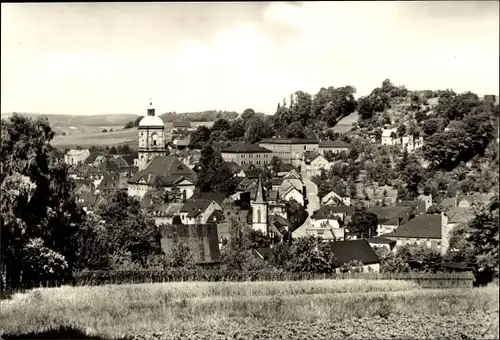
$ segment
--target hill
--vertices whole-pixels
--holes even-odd
[[[35,113],[20,113],[23,115],[35,119],[39,117],[44,116],[48,118],[51,127],[78,126],[93,126],[97,127],[102,126],[102,127],[115,126],[124,126],[128,121],[137,119],[138,115],[134,114],[112,114],[90,115],[77,115],[55,114],[49,114],[47,115]],[[10,117],[13,113],[6,113],[1,115],[3,119]]]

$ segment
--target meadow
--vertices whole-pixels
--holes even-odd
[[[13,295],[11,299],[0,302],[0,338],[12,339],[25,333],[33,338],[35,334],[63,328],[77,330],[89,338],[100,339],[318,339],[387,339],[394,338],[417,339],[498,339],[499,315],[499,293],[497,285],[479,288],[424,289],[414,282],[399,280],[369,280],[347,279],[338,280],[255,282],[189,282],[94,286],[43,288]]]
[[[89,147],[93,145],[98,146],[110,146],[124,144],[128,144],[132,147],[138,147],[138,133],[137,128],[125,129],[121,126],[90,126],[88,125],[66,126],[53,125],[52,128],[57,134],[51,142],[52,146],[60,148],[72,148],[76,146]],[[208,127],[212,126],[214,122],[191,122],[191,125],[195,128],[199,126],[204,125]],[[169,133],[172,127],[172,123],[165,123],[165,130],[167,134],[167,139],[171,138]],[[105,128],[109,131],[104,133],[102,131]],[[61,135],[64,131],[67,135]],[[114,131],[109,132],[110,128]]]

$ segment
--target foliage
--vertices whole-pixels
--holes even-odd
[[[197,173],[198,177],[196,185],[196,189],[200,192],[208,192],[233,194],[236,188],[236,184],[227,163],[223,160],[219,151],[214,148],[211,144],[207,144],[202,150],[200,159],[198,165]]]
[[[246,122],[245,127],[244,139],[248,143],[252,144],[257,142],[265,138],[271,138],[274,134],[271,121],[273,117],[268,117],[261,115],[256,114]]]
[[[271,168],[273,172],[273,175],[276,176],[279,172],[282,166],[283,166],[283,162],[280,157],[274,156],[273,156],[270,163]]]
[[[52,270],[61,275],[68,275],[73,270],[75,261],[75,246],[73,238],[84,215],[83,211],[77,207],[73,191],[73,186],[67,174],[67,167],[57,160],[49,143],[54,135],[46,119],[32,120],[16,113],[7,120],[1,119],[0,151],[2,162],[0,169],[1,211],[0,219],[1,231],[0,244],[1,242],[2,263],[0,277],[5,278],[0,282],[15,288],[25,278],[34,279],[36,274],[30,272],[40,270],[38,264],[27,262],[26,259],[36,260],[35,256],[39,256],[42,264],[54,264]],[[59,258],[65,261],[65,266],[61,265]]]
[[[290,232],[294,231],[304,223],[308,216],[308,213],[304,207],[293,198],[285,202],[285,210],[287,214],[288,219],[291,223]]]
[[[193,266],[195,262],[194,257],[188,246],[182,242],[179,241],[175,242],[167,255],[167,265],[170,267],[188,267]]]
[[[295,272],[327,273],[333,271],[329,252],[325,251],[321,238],[311,236],[302,237],[294,241],[291,247],[290,251],[292,259],[288,264],[288,270]]]
[[[109,254],[122,253],[130,253],[131,261],[139,263],[144,266],[149,255],[160,252],[159,237],[158,232],[153,220],[149,220],[143,215],[138,201],[131,197],[128,197],[127,193],[118,191],[112,195],[106,205],[99,207],[96,213],[104,222],[106,230],[106,236]]]
[[[197,127],[197,130],[192,133],[191,136],[190,142],[188,146],[191,149],[202,149],[205,144],[209,141],[211,134],[211,130],[205,126],[204,125]]]
[[[238,113],[233,111],[207,110],[208,111],[196,112],[190,112],[182,113],[170,112],[162,114],[159,117],[165,122],[181,121],[202,122],[213,122],[221,118],[229,121],[236,118],[238,115]]]
[[[366,211],[358,211],[353,214],[350,225],[348,226],[349,232],[354,233],[360,234],[365,236],[371,237],[376,234],[378,224],[378,220],[377,216],[373,213]]]
[[[410,267],[407,262],[408,259],[404,258],[396,253],[392,252],[388,252],[385,247],[381,247],[375,250],[380,260],[380,273],[407,273],[410,271]]]

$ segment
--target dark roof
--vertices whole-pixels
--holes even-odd
[[[223,147],[221,153],[272,153],[272,151],[263,147],[253,144],[243,144],[237,143],[224,148]]]
[[[184,178],[196,183],[197,177],[195,172],[174,156],[156,156],[146,168],[136,173],[130,178],[129,183],[137,183],[142,177],[149,184],[153,184],[157,176],[161,175],[166,177],[166,182],[170,185],[175,183],[181,179]]]
[[[426,212],[426,205],[424,201],[420,200],[402,200],[398,202],[396,202],[396,206],[401,207],[409,207],[413,209],[415,214],[421,214]]]
[[[373,264],[380,263],[380,261],[378,257],[366,239],[360,239],[358,240],[352,240],[333,242],[330,243],[330,249],[334,256],[333,261],[333,265],[335,269],[343,265],[352,261],[359,261],[365,265],[369,265]]]
[[[410,220],[405,224],[399,227],[393,232],[381,236],[390,237],[416,238],[433,239],[440,239],[442,226],[441,225],[441,214],[421,214]]]
[[[100,153],[101,152],[92,152],[94,153],[90,153],[90,155],[86,158],[84,162],[85,164],[89,164],[95,161],[96,157],[104,154]]]
[[[189,198],[192,199],[212,200],[216,202],[220,205],[224,200],[227,196],[227,194],[226,193],[222,193],[202,192],[196,192]]]
[[[319,148],[350,148],[350,144],[337,140],[335,141],[320,141],[319,144]]]
[[[253,170],[248,170],[244,171],[246,177],[250,179],[257,179],[261,173],[261,171],[257,169],[251,169]]]
[[[293,166],[294,165],[288,164],[282,164],[279,170],[279,172],[288,172],[295,169]]]
[[[180,212],[184,213],[188,213],[187,217],[197,217],[200,213],[204,212],[213,201],[214,200],[204,199],[191,199],[191,198],[187,200],[186,201],[180,210]]]
[[[121,156],[124,161],[130,166],[134,166],[134,159],[135,159],[134,155],[126,154]]]
[[[467,263],[460,262],[444,261],[443,261],[441,265],[442,265],[442,267],[453,270],[466,271],[472,271],[473,269],[474,268]]]
[[[250,196],[254,198],[254,200],[253,198],[254,203],[262,203],[267,202],[266,197],[266,195],[263,184],[262,178],[259,174],[259,176],[256,189],[255,196]]]
[[[334,219],[338,219],[338,217],[334,215],[334,211],[333,210],[334,206],[326,205],[327,206],[323,206],[319,209],[313,212],[312,216],[310,217],[313,219],[324,219],[329,218]]]
[[[175,224],[177,225],[163,225],[159,227],[161,238],[161,247],[164,253],[168,254],[176,241],[182,242],[188,246],[195,259],[195,263],[215,263],[220,261],[220,255],[217,226],[213,224],[181,225]]]
[[[273,186],[280,185],[283,183],[283,178],[273,178],[272,180],[272,184]]]
[[[190,128],[191,126],[191,122],[187,121],[174,121],[172,126],[174,127],[172,128]]]
[[[271,144],[318,144],[318,140],[314,139],[307,139],[287,138],[268,138],[260,141],[259,144],[264,144],[262,143]]]
[[[398,222],[394,220],[398,217],[402,217],[404,215],[409,215],[411,208],[407,207],[387,206],[389,207],[373,207],[368,209],[368,211],[373,213],[378,216],[379,223],[385,223],[389,222],[394,223]]]
[[[269,190],[268,195],[268,200],[271,201],[277,201],[278,199],[278,191],[276,190]]]
[[[345,214],[349,216],[355,213],[355,207],[351,206],[347,206],[343,205],[345,206],[329,206],[330,211],[334,213],[340,213]]]
[[[397,242],[394,240],[382,237],[372,237],[374,238],[370,238],[366,239],[369,243],[378,244],[392,244]]]
[[[219,223],[223,221],[224,220],[224,216],[223,211],[218,210],[214,210],[207,220],[207,223]]]

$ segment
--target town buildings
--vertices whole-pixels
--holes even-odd
[[[228,147],[222,148],[221,153],[222,158],[227,162],[233,162],[240,166],[248,164],[251,164],[258,167],[264,166],[270,163],[272,158],[273,152],[270,150],[260,146],[253,144],[245,144],[235,143]]]

